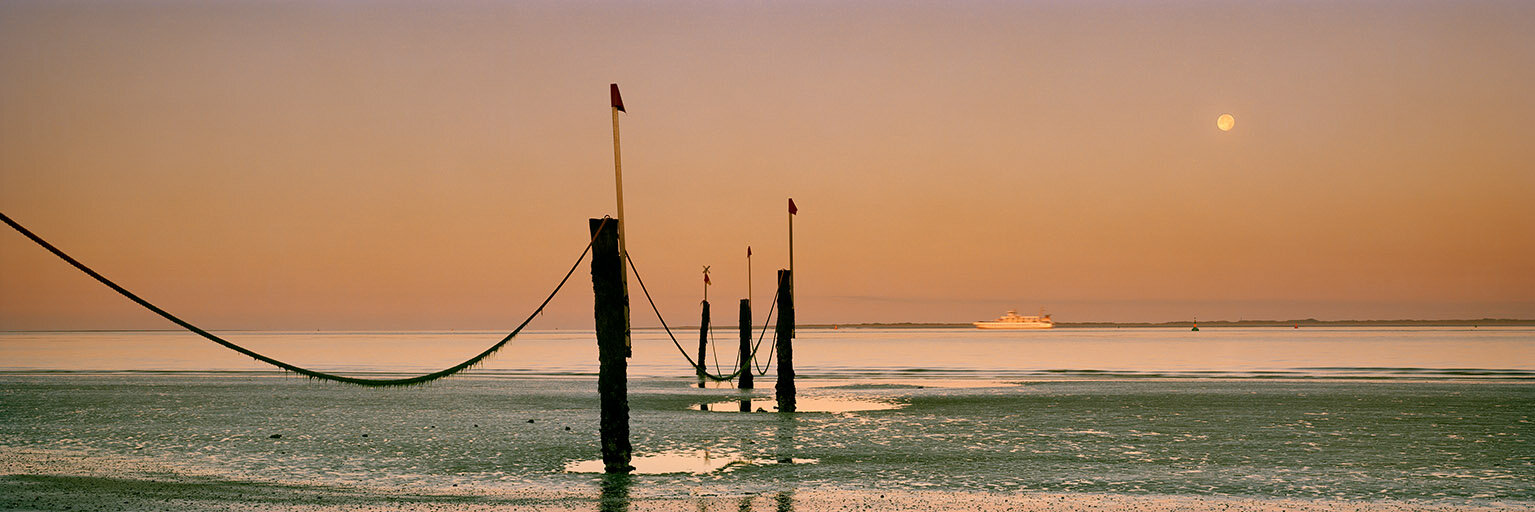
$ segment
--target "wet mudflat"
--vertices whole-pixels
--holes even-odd
[[[570,470],[597,455],[595,379],[588,377],[469,377],[418,388],[364,389],[271,374],[0,373],[0,509],[49,509],[96,500],[103,509],[156,509],[183,499],[201,508],[475,509],[499,507],[590,510],[605,503],[632,507],[778,510],[784,497],[804,511],[850,506],[920,510],[985,507],[1067,510],[1103,506],[1157,510],[1163,508],[1369,510],[1403,509],[1530,508],[1535,501],[1535,449],[1530,444],[1535,384],[1520,381],[1444,380],[1066,378],[938,387],[868,378],[809,380],[805,398],[888,404],[883,410],[786,414],[763,412],[723,414],[698,410],[698,405],[770,398],[770,381],[754,392],[696,388],[689,379],[639,378],[630,383],[635,456],[680,456],[681,469],[615,479]],[[704,466],[688,465],[689,456],[710,459]]]

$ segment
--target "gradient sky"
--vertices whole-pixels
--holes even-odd
[[[796,268],[801,322],[970,321],[1045,307],[1060,321],[1535,317],[1535,2],[720,2],[631,4],[626,2],[28,2],[0,1],[0,209],[125,286],[192,321],[213,329],[508,329],[538,304],[587,242],[586,218],[614,213],[608,83],[620,83],[629,112],[622,118],[629,249],[672,323],[696,323],[700,267],[712,264],[716,310],[745,295],[745,245],[753,245],[756,298],[766,304],[774,269],[786,265],[784,197],[796,199]],[[149,328],[171,327],[7,230],[0,232],[0,329]],[[585,266],[536,327],[591,328],[591,288]],[[1237,116],[1230,133],[1214,127],[1223,111]],[[648,311],[635,308],[636,326],[656,325]]]

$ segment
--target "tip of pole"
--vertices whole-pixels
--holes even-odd
[[[610,85],[610,94],[611,106],[618,111],[626,111],[623,103],[621,97],[618,86],[615,82]]]

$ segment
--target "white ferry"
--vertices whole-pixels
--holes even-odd
[[[973,322],[974,326],[980,329],[1053,329],[1054,323],[1050,316],[1042,313],[1038,316],[1018,316],[1015,310],[1009,310],[1005,315],[992,321]]]

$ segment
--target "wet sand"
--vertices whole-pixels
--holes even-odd
[[[1434,511],[1535,510],[1527,433],[1533,387],[1522,383],[1118,380],[997,383],[971,388],[876,382],[810,386],[810,393],[899,405],[893,409],[835,413],[714,413],[695,409],[733,395],[761,400],[765,392],[694,388],[686,379],[637,379],[633,392],[638,458],[671,451],[737,459],[702,471],[618,477],[576,473],[568,468],[596,456],[589,381],[468,379],[389,394],[273,376],[8,376],[0,384],[0,510],[604,510],[750,510],[1281,511]]]
[[[1531,510],[1535,505],[1535,449],[1531,449],[1535,379],[1529,331],[1366,330],[1209,332],[1192,341],[1187,331],[1066,331],[1019,338],[947,331],[821,332],[807,338],[799,414],[772,413],[772,378],[750,391],[708,386],[678,374],[669,340],[639,335],[629,385],[634,462],[648,473],[620,479],[586,471],[598,459],[598,411],[588,335],[559,333],[532,336],[492,367],[424,387],[376,389],[320,383],[269,371],[219,367],[212,358],[228,355],[166,334],[0,336],[0,360],[17,367],[0,372],[0,510],[1212,510]],[[277,350],[330,362],[345,354],[388,354],[421,341],[414,334],[244,334]],[[442,355],[469,352],[477,336],[443,335]],[[377,374],[402,368],[388,359],[363,359],[347,370]],[[75,366],[56,367],[76,354],[92,354]]]
[[[1399,500],[1364,501],[1080,493],[1007,493],[888,490],[787,489],[775,492],[711,494],[705,486],[670,495],[646,495],[647,478],[639,476],[604,476],[599,492],[497,491],[466,487],[449,491],[425,492],[418,490],[242,481],[186,473],[178,469],[132,458],[0,447],[0,510],[35,510],[382,511],[470,511],[493,510],[561,511],[634,511],[713,510],[825,512],[855,510],[922,511],[959,510],[1057,511],[1218,512],[1393,512],[1504,511],[1535,510],[1531,503],[1502,501],[1476,505]]]

